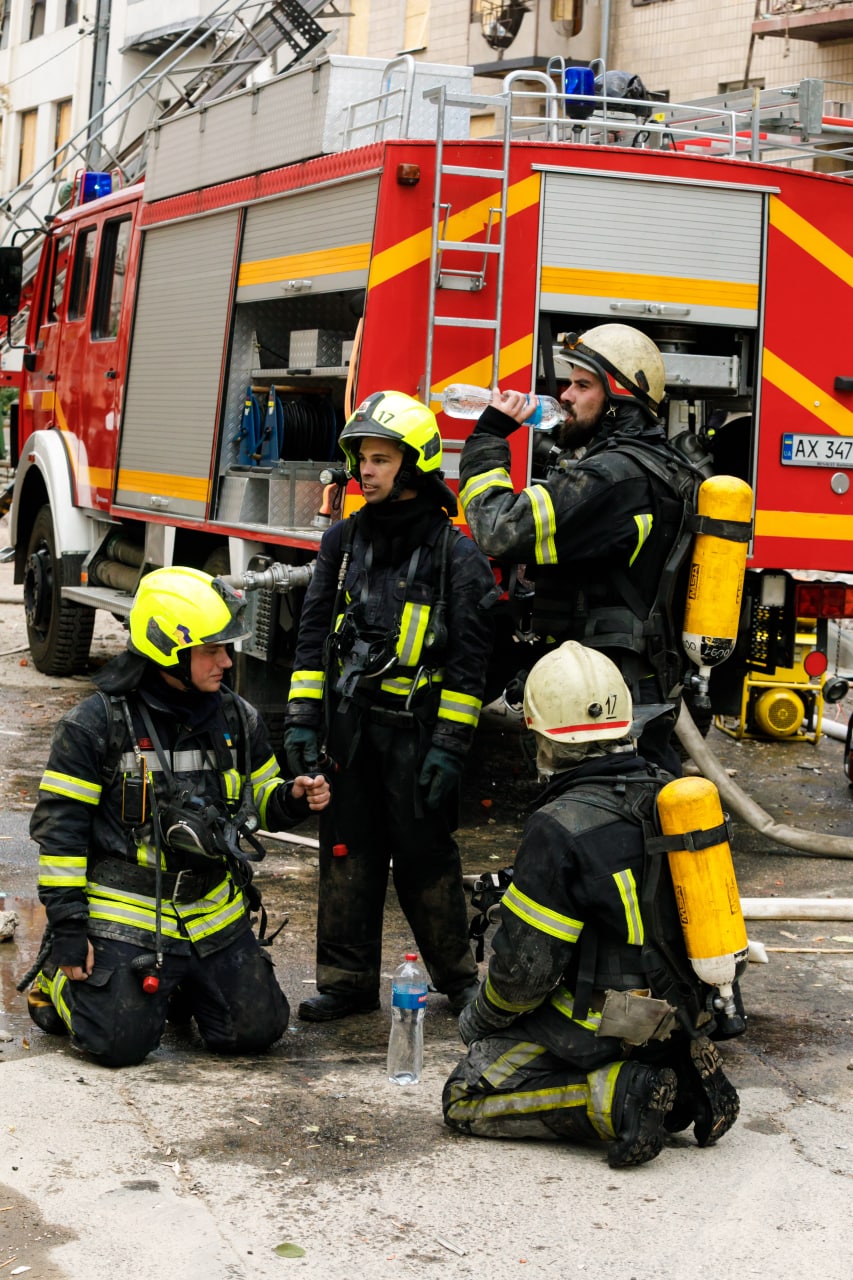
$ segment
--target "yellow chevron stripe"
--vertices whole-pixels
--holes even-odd
[[[829,392],[823,390],[798,371],[764,348],[762,370],[764,378],[796,402],[800,408],[842,436],[853,436],[853,413],[834,400]]]
[[[501,349],[499,363],[499,381],[506,379],[519,370],[530,366],[533,358],[533,335],[531,333]],[[433,398],[430,403],[433,407],[439,403],[434,393],[439,393],[448,385],[459,382],[477,386],[487,386],[491,378],[492,366],[491,355],[456,371],[451,375],[433,384]]]
[[[853,285],[853,257],[823,233],[789,207],[778,196],[771,196],[769,216],[770,224],[791,240],[821,264],[836,275],[847,285]]]
[[[564,268],[543,265],[541,276],[541,292],[547,294],[564,294],[585,296],[630,298],[641,300],[652,298],[657,301],[686,304],[722,307],[745,310],[756,310],[758,305],[758,285],[726,281]]]
[[[370,261],[370,242],[333,247],[326,250],[291,255],[242,263],[238,275],[238,286],[247,286],[265,284],[293,277],[310,277],[366,270]]]
[[[431,243],[431,227],[425,229],[376,254],[371,263],[368,288],[372,289],[401,273],[422,262],[429,260]],[[489,210],[500,204],[500,192],[497,188],[492,194],[451,216],[442,238],[458,241],[464,241],[482,233],[488,224]],[[508,213],[509,217],[537,203],[540,195],[541,175],[534,174],[511,186],[508,193]]]
[[[761,537],[805,540],[809,539],[825,541],[853,541],[853,516],[840,516],[806,512],[765,510],[755,512],[754,526],[756,536]]]
[[[201,502],[207,502],[209,491],[209,478],[195,478],[123,469],[119,471],[117,487],[119,491],[137,492],[155,494]]]
[[[81,474],[81,480],[86,481],[93,487],[104,488],[108,488],[112,485],[113,471],[108,468],[93,467],[89,466],[83,468]]]

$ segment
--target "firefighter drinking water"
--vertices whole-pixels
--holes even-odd
[[[446,1082],[442,1100],[446,1124],[462,1133],[483,1137],[605,1140],[610,1167],[635,1166],[658,1156],[667,1133],[691,1129],[698,1146],[715,1144],[735,1122],[740,1105],[713,1039],[743,1030],[744,1018],[729,1019],[720,991],[699,978],[689,958],[665,853],[668,839],[653,832],[657,798],[668,778],[635,752],[634,736],[659,707],[633,708],[630,693],[615,664],[599,652],[569,640],[540,659],[530,671],[524,694],[524,719],[536,738],[538,774],[548,783],[538,806],[526,823],[509,887],[504,891],[487,977],[458,1022],[468,1052]],[[671,847],[691,846],[691,838],[674,834]],[[704,844],[724,837],[712,830]]]
[[[679,543],[696,477],[686,460],[669,444],[657,414],[665,392],[665,369],[659,350],[647,336],[629,325],[605,324],[569,338],[562,352],[555,354],[558,378],[569,379],[561,398],[568,416],[553,432],[558,451],[545,479],[514,493],[509,472],[509,436],[536,410],[524,392],[496,391],[461,453],[460,500],[475,542],[494,560],[523,562],[535,585],[532,625],[541,642],[533,656],[570,637],[606,653],[619,667],[637,704],[673,702],[673,710],[649,723],[641,736],[644,756],[677,775],[681,765],[671,739],[685,662],[681,644],[681,619],[672,619],[673,552]]]
[[[49,917],[42,962],[28,995],[29,1015],[47,1033],[70,1034],[73,1044],[107,1066],[135,1065],[159,1044],[178,987],[185,1020],[193,1015],[208,1049],[225,1054],[261,1052],[286,1030],[290,1007],[277,982],[270,956],[253,931],[249,911],[264,912],[252,878],[252,862],[264,854],[252,832],[287,828],[329,803],[328,781],[306,773],[289,783],[281,776],[264,727],[255,709],[223,685],[231,644],[250,635],[243,617],[245,600],[224,583],[192,568],[160,568],[142,579],[130,614],[128,650],[95,675],[97,689],[58,724],[30,826],[40,850],[39,894]]]
[[[301,615],[284,740],[290,768],[310,773],[326,751],[333,771],[332,804],[321,817],[316,993],[299,1004],[300,1019],[327,1021],[378,1009],[383,915],[390,863],[397,895],[435,989],[447,995],[452,1011],[458,1013],[477,989],[477,966],[469,943],[467,909],[455,831],[461,772],[478,722],[491,643],[490,607],[497,593],[488,560],[450,523],[457,501],[441,477],[442,446],[435,417],[426,406],[404,394],[388,391],[369,396],[346,424],[339,442],[365,499],[363,508],[325,532]]]

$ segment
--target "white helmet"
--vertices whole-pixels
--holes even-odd
[[[617,666],[602,653],[573,641],[567,641],[541,658],[532,668],[525,684],[523,704],[526,725],[533,731],[557,743],[579,744],[630,737],[633,712],[631,695]]]
[[[615,403],[634,400],[653,417],[657,416],[665,391],[665,366],[660,351],[652,340],[633,326],[614,324],[599,325],[580,335],[573,333],[560,335],[561,346],[554,348],[555,368],[558,377],[570,376],[565,370],[572,365],[579,365],[590,370],[600,378],[609,400]]]

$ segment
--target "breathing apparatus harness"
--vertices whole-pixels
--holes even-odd
[[[136,734],[127,697],[100,694],[109,705],[111,722],[110,751],[104,770],[115,776],[123,743],[129,736],[143,794],[150,797],[151,819],[132,829],[129,839],[136,843],[150,833],[155,855],[155,953],[136,956],[130,967],[143,974],[143,990],[156,991],[159,982],[151,972],[162,968],[162,902],[167,884],[169,898],[181,902],[183,890],[190,902],[197,894],[199,875],[213,870],[217,863],[227,867],[235,886],[245,894],[250,910],[260,913],[258,943],[269,947],[285,922],[270,937],[266,937],[267,915],[260,894],[253,882],[253,863],[261,861],[266,852],[254,833],[260,828],[251,790],[251,751],[249,725],[241,702],[225,687],[222,694],[230,699],[240,727],[241,767],[242,783],[236,811],[225,818],[218,807],[180,787],[173,773],[149,711],[140,698],[134,702],[158,759],[166,785],[166,798],[160,801]],[[177,873],[163,872],[163,849],[180,857],[188,866]],[[135,864],[118,859],[105,859],[109,864],[126,876],[139,870]],[[156,986],[148,982],[153,975]],[[250,849],[241,848],[243,841]]]
[[[673,615],[683,571],[688,562],[694,534],[698,529],[696,510],[698,489],[705,476],[699,466],[678,451],[645,439],[640,445],[631,435],[610,435],[597,446],[590,447],[581,461],[595,459],[606,463],[609,458],[627,457],[664,484],[673,498],[681,507],[676,534],[668,551],[651,606],[646,603],[625,569],[617,568],[610,571],[609,580],[631,616],[622,626],[615,617],[607,630],[576,636],[584,643],[596,648],[619,648],[635,651],[639,637],[634,634],[637,626],[641,629],[643,647],[660,683],[661,697],[677,697],[681,690],[683,665],[680,632]],[[566,470],[576,464],[571,460],[562,460],[557,470]]]
[[[671,837],[661,835],[655,800],[668,775],[661,775],[653,765],[652,776],[588,775],[567,782],[558,794],[578,790],[577,802],[615,815],[642,828],[644,842],[644,858],[640,907],[646,933],[639,964],[654,998],[640,997],[641,1002],[661,1006],[661,1023],[656,1036],[653,1027],[647,1039],[666,1038],[675,1022],[690,1039],[713,1033],[718,1040],[741,1034],[746,1024],[740,1016],[729,1018],[714,1006],[715,988],[708,987],[693,972],[683,948],[673,946],[663,919],[661,886],[665,853],[677,843],[679,848],[706,848],[729,836],[727,820],[721,829]],[[476,941],[477,961],[483,958],[485,932],[498,918],[500,899],[513,880],[513,867],[480,876],[471,889],[471,901],[477,912],[470,922],[469,936]],[[581,1010],[592,1006],[593,992],[601,986],[598,964],[598,937],[594,928],[585,923],[578,945],[578,964],[573,1006]],[[620,1000],[631,993],[613,992]],[[671,1014],[667,1017],[664,1006],[669,1006]]]
[[[129,967],[140,976],[144,992],[153,995],[159,988],[159,972],[163,967],[162,904],[165,888],[171,900],[180,901],[183,888],[188,892],[187,902],[194,900],[200,872],[209,871],[218,863],[225,864],[235,885],[244,893],[251,911],[259,913],[258,943],[269,947],[287,922],[287,917],[275,932],[266,937],[268,918],[258,889],[253,883],[253,863],[261,861],[267,853],[254,834],[260,826],[249,783],[251,776],[250,731],[242,704],[227,688],[223,688],[238,718],[243,756],[242,784],[237,811],[225,819],[216,807],[178,787],[150,716],[141,699],[135,701],[166,780],[169,797],[161,805],[136,733],[127,697],[97,691],[107,709],[109,720],[107,753],[101,771],[104,786],[114,782],[128,736],[133,751],[142,797],[150,799],[150,822],[146,820],[143,806],[140,824],[132,829],[129,840],[139,841],[149,834],[155,851],[154,884],[155,912],[154,951],[136,956]],[[147,893],[150,882],[149,870],[128,859],[107,856],[97,861],[97,868],[131,880],[133,890]],[[15,989],[25,991],[50,954],[54,932],[48,923],[34,962]],[[188,868],[175,873],[163,872],[163,845],[189,862]],[[242,840],[250,846],[251,852],[239,847]]]
[[[344,613],[346,576],[351,559],[355,536],[355,518],[351,517],[344,527],[341,558],[332,613],[332,628],[325,641],[323,658],[327,687],[333,688],[340,699],[337,709],[341,713],[349,708],[361,680],[378,678],[399,663],[397,648],[400,637],[401,617],[389,628],[371,626],[364,620],[370,594],[369,575],[373,560],[373,546],[368,542],[364,559],[365,580],[358,603],[348,613]],[[407,713],[412,712],[412,703],[425,676],[431,689],[434,674],[444,665],[448,641],[447,612],[447,584],[450,549],[461,534],[448,520],[434,544],[434,566],[435,594],[430,609],[429,624],[422,643],[421,655],[404,708]],[[417,546],[409,558],[405,571],[406,599],[416,578],[423,548]],[[325,701],[327,736],[330,730],[331,699]],[[335,621],[344,612],[340,628],[335,629]]]

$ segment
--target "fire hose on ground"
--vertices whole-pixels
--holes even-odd
[[[849,859],[853,858],[853,837],[849,837],[809,831],[777,822],[736,784],[726,771],[697,728],[687,708],[682,704],[675,730],[682,745],[704,777],[715,784],[724,803],[730,812],[760,834],[779,844],[794,849],[808,857]]]

